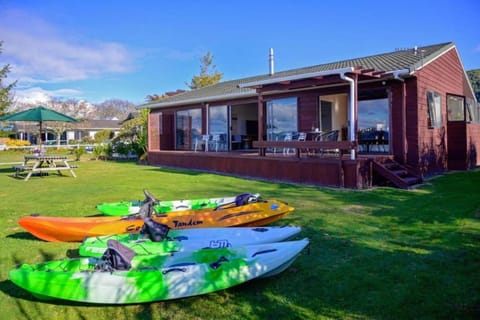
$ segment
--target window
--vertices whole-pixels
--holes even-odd
[[[469,122],[476,123],[480,123],[480,116],[479,111],[480,105],[476,104],[474,99],[468,98],[467,96],[466,100],[467,112],[467,121]]]
[[[320,130],[324,132],[327,132],[332,130],[332,115],[333,103],[330,101],[321,100],[320,103]]]
[[[448,121],[465,121],[465,117],[464,98],[459,96],[447,95],[447,105],[448,117]]]
[[[267,124],[267,140],[272,141],[285,139],[284,138],[287,133],[291,134],[298,131],[298,123],[297,98],[287,98],[285,99],[279,99],[268,101],[267,106],[266,118]]]
[[[215,143],[220,145],[220,148],[216,147],[221,150],[227,150],[228,128],[228,108],[225,104],[225,106],[221,106],[209,107],[208,124],[209,128],[208,133],[214,137],[216,136],[220,138]]]
[[[193,150],[196,138],[201,136],[202,132],[202,113],[200,108],[194,109],[184,110],[176,112],[176,149],[187,150]]]
[[[358,135],[359,151],[369,153],[373,152],[378,153],[388,153],[390,150],[390,107],[389,109],[390,101],[388,97],[388,92],[384,89],[371,89],[369,90],[363,90],[359,91],[358,111]]]
[[[441,97],[439,93],[430,91],[427,91],[428,117],[429,115],[429,127],[432,128],[439,128],[442,126],[441,107]]]

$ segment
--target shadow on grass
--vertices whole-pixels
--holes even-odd
[[[164,173],[174,174],[176,175],[197,176],[209,174],[215,174],[217,173],[199,170],[186,170],[178,168],[178,169],[172,167],[168,167],[158,166],[160,167],[152,166],[148,166],[150,167],[146,170],[149,171],[153,171],[157,172],[160,171]]]
[[[19,232],[11,234],[10,234],[6,236],[8,238],[26,240],[35,240],[44,242],[44,240],[39,239],[27,232]]]
[[[421,254],[406,250],[390,250],[365,246],[360,243],[362,239],[339,238],[316,230],[306,228],[302,234],[312,235],[310,256],[304,251],[288,270],[277,276],[253,281],[232,289],[237,304],[252,306],[251,312],[261,319],[285,319],[309,319],[325,317],[336,319],[402,319],[425,318],[439,319],[445,318],[480,319],[479,275],[477,271],[480,266],[480,255],[475,248],[460,248],[449,250],[433,245],[429,246],[429,252]]]
[[[0,173],[10,173],[14,174],[15,172],[15,170],[10,167],[0,167]]]

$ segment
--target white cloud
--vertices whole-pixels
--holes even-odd
[[[53,97],[75,97],[81,94],[81,92],[77,90],[67,88],[54,90],[46,90],[39,87],[32,87],[32,88],[17,90],[14,91],[14,103],[37,104],[44,104],[49,101]]]
[[[112,73],[122,73],[132,70],[132,55],[124,45],[118,43],[89,40],[85,42],[63,34],[44,21],[23,12],[11,10],[0,14],[0,39],[4,42],[2,56],[11,66],[10,78],[19,80],[21,84],[51,83],[86,79]]]

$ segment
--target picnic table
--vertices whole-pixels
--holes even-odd
[[[69,164],[68,160],[66,156],[54,155],[28,155],[24,157],[24,161],[22,165],[13,166],[13,169],[16,171],[15,176],[16,177],[23,173],[27,173],[24,179],[26,182],[34,174],[42,175],[51,171],[56,171],[60,175],[62,175],[62,171],[66,170],[70,171],[70,173],[73,177],[77,177],[76,176],[73,170],[78,166]]]

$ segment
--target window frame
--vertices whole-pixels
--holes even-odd
[[[298,132],[298,97],[294,96],[293,97],[289,97],[274,99],[266,101],[266,120],[265,118],[266,125],[267,137],[267,141],[283,140],[286,133],[290,132],[292,134]],[[280,108],[287,107],[287,109],[290,105],[294,105],[295,110],[291,113],[289,117],[281,117],[281,119],[287,119],[280,123],[285,123],[294,124],[290,127],[284,128],[278,121],[278,114],[285,113],[278,109]],[[274,124],[279,124],[278,127]],[[293,115],[294,119],[291,119]]]
[[[452,94],[447,94],[446,97],[447,117],[447,121],[450,122],[465,122],[466,120],[466,108],[465,97],[463,96]],[[461,108],[455,108],[461,110],[454,110],[453,106],[458,107],[453,104],[453,102],[461,102]],[[455,114],[454,115],[451,111],[455,112]]]
[[[427,102],[428,124],[429,129],[441,128],[443,126],[442,113],[441,98],[441,94],[435,91],[431,90],[427,90]]]

